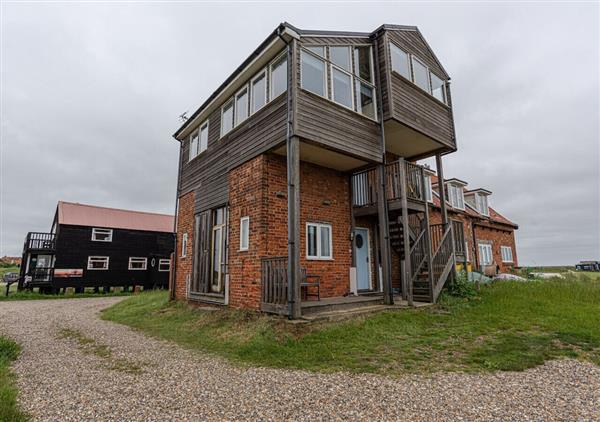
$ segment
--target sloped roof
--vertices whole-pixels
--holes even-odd
[[[145,231],[166,232],[173,232],[174,226],[174,216],[170,215],[111,208],[69,202],[59,201],[57,208],[57,214],[58,224],[107,228],[125,229]]]

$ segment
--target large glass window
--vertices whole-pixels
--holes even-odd
[[[222,107],[221,125],[221,135],[228,133],[233,127],[233,100],[231,100]]]
[[[374,82],[372,65],[371,50],[370,46],[358,46],[360,47],[355,47],[354,51],[355,71],[354,70],[355,75],[368,82]]]
[[[323,46],[309,46],[304,48],[322,57],[323,58],[325,58],[325,47]]]
[[[349,108],[352,108],[352,93],[351,76],[348,74],[332,66],[332,76],[333,100],[338,103],[343,105]]]
[[[359,80],[355,80],[356,88],[356,110],[360,113],[364,115],[372,118],[376,118],[375,111],[374,88],[371,86]]]
[[[325,61],[316,57],[308,52],[302,50],[301,55],[301,84],[302,88],[324,97],[326,91],[325,86],[326,74]]]
[[[287,90],[287,58],[286,54],[284,54],[274,62],[270,65],[270,99],[272,100]]]
[[[266,103],[267,99],[266,84],[266,74],[267,73],[263,72],[252,81],[251,88],[251,112],[253,113],[257,111],[263,107]]]
[[[235,120],[236,126],[248,118],[248,88],[246,87],[239,91],[236,95],[235,108]]]
[[[428,68],[417,59],[413,55],[412,59],[413,77],[413,82],[422,89],[429,93],[430,93],[429,76]]]
[[[306,240],[307,248],[307,259],[332,259],[332,228],[330,224],[311,223],[307,223],[307,236]]]
[[[351,60],[350,51],[349,47],[345,46],[346,47],[340,47],[336,46],[334,47],[330,47],[330,61],[337,66],[347,71],[350,71],[351,65]]]
[[[434,74],[430,72],[431,81],[432,95],[439,100],[445,103],[446,103],[445,87],[444,82],[443,80],[439,78]]]
[[[410,79],[410,69],[409,58],[408,54],[395,45],[390,43],[390,50],[392,62],[392,70],[396,72],[405,78]]]

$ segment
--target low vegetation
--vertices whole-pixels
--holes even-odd
[[[36,291],[25,291],[16,292],[16,285],[12,285],[9,296],[5,296],[6,290],[5,284],[0,283],[0,301],[31,300],[41,300],[58,299],[79,298],[103,297],[112,296],[128,296],[132,294],[129,292],[116,292],[112,291],[108,293],[94,293],[93,289],[86,289],[85,293],[55,294],[43,294]]]
[[[186,347],[216,354],[241,364],[260,366],[295,368],[326,372],[335,371],[369,372],[385,374],[399,374],[412,372],[522,370],[542,364],[547,360],[565,357],[584,359],[600,365],[600,281],[582,277],[569,276],[565,279],[537,280],[525,282],[501,281],[482,287],[478,295],[467,294],[461,298],[444,294],[440,306],[416,310],[389,311],[344,322],[316,324],[291,324],[279,318],[229,309],[199,310],[182,303],[169,303],[166,292],[151,292],[132,297],[106,310],[102,318],[138,328],[151,335],[174,341]]]
[[[27,420],[27,415],[20,411],[17,405],[17,390],[15,384],[15,378],[9,367],[10,363],[18,357],[20,350],[19,346],[10,340],[0,336],[0,421],[5,421],[18,422]]]

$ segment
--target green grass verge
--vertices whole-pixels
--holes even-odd
[[[24,291],[18,292],[13,290],[11,285],[11,291],[8,296],[5,296],[6,288],[4,284],[2,284],[0,290],[0,302],[5,301],[34,300],[70,299],[83,298],[103,297],[120,296],[129,296],[133,293],[127,292],[121,292],[99,293],[88,292],[73,294],[43,294],[36,292]]]
[[[10,340],[0,336],[0,421],[13,422],[27,421],[27,415],[19,410],[17,403],[17,390],[15,384],[15,378],[9,367],[10,363],[15,360],[18,356],[20,349],[18,345]]]
[[[174,341],[186,347],[212,353],[242,364],[257,366],[295,368],[327,372],[336,371],[367,372],[396,375],[413,372],[523,370],[560,357],[572,357],[600,363],[600,282],[586,277],[571,276],[566,279],[524,282],[503,281],[484,287],[478,297],[470,300],[444,297],[440,306],[416,310],[389,311],[344,322],[320,324],[290,324],[279,318],[248,312],[225,309],[211,311],[195,309],[183,303],[168,303],[166,292],[151,292],[132,297],[104,311],[103,318],[137,328],[151,335]]]

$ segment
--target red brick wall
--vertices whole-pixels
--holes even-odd
[[[267,190],[266,155],[261,155],[233,170],[229,174],[229,303],[231,307],[242,308],[259,309],[260,305],[261,284],[261,267],[260,258],[266,255],[267,244],[266,240],[267,230],[267,211],[266,194]],[[247,251],[240,251],[240,221],[241,217],[249,217],[249,246]]]
[[[192,191],[179,198],[179,204],[177,218],[177,249],[175,252],[176,267],[175,294],[175,299],[185,299],[187,294],[187,280],[191,277],[192,269],[192,260],[194,216],[194,192]],[[187,252],[186,257],[181,257],[182,245],[182,238],[184,233],[188,234]]]
[[[500,268],[500,272],[508,272],[518,264],[514,231],[502,230],[498,228],[487,227],[483,227],[479,225],[475,225],[475,236],[478,241],[482,240],[491,242],[492,248],[493,258],[495,262]],[[510,246],[512,249],[513,263],[502,263],[501,246]]]

